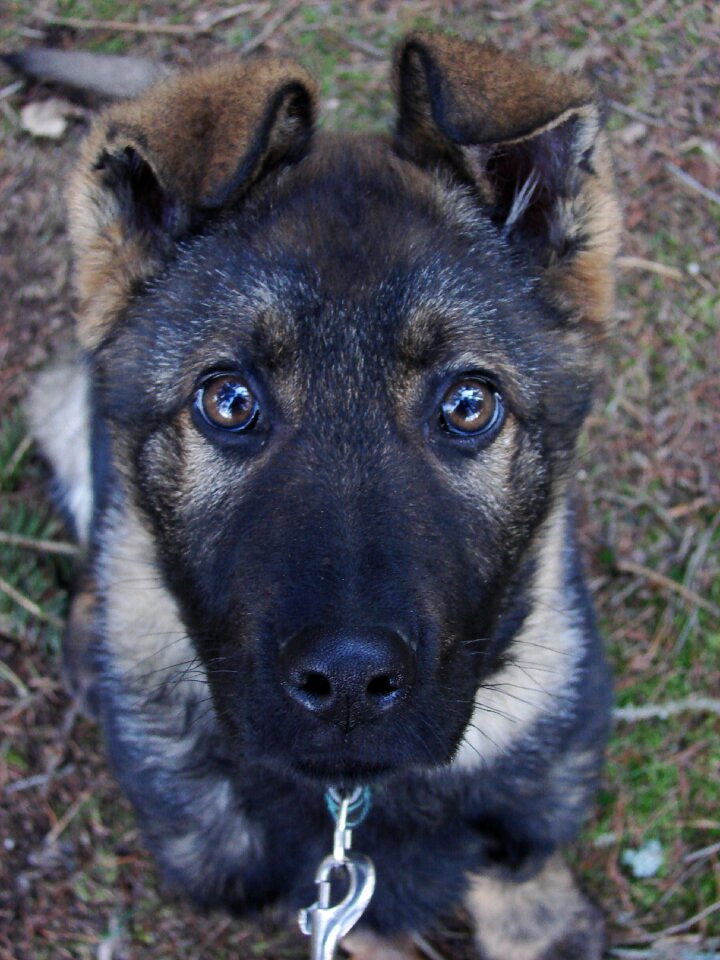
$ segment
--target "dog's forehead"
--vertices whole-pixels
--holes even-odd
[[[289,170],[271,178],[236,211],[183,250],[173,268],[134,306],[126,332],[120,334],[109,362],[126,382],[130,368],[155,384],[155,400],[173,406],[205,370],[250,367],[286,386],[296,397],[328,387],[355,392],[361,382],[383,390],[395,376],[430,369],[491,371],[521,391],[534,392],[532,371],[542,368],[557,321],[534,294],[535,281],[511,253],[500,232],[468,190],[398,158],[384,140],[337,138]]]
[[[445,339],[461,343],[464,336],[494,339],[504,313],[512,323],[521,301],[525,312],[532,282],[513,261],[498,229],[489,221],[469,191],[397,158],[383,140],[338,138],[268,184],[215,236],[209,239],[202,259],[191,258],[191,269],[197,272],[203,303],[211,305],[204,334],[211,340],[243,333],[262,352],[278,355],[344,344],[376,354],[376,347],[392,345],[395,353],[422,364]]]

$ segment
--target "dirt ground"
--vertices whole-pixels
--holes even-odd
[[[321,81],[325,127],[377,128],[390,122],[388,61],[394,41],[414,26],[436,26],[499,44],[560,68],[586,70],[605,92],[626,229],[619,268],[620,296],[599,399],[583,439],[580,477],[581,533],[601,621],[617,676],[618,720],[596,813],[571,857],[584,883],[608,916],[611,956],[664,960],[720,957],[720,444],[719,226],[720,222],[720,12],[715,3],[655,1],[637,2],[370,2],[251,2],[234,9],[215,2],[140,3],[117,0],[8,1],[0,9],[0,53],[36,44],[142,54],[178,64],[201,63],[230,48],[244,55],[283,53],[299,58]],[[71,545],[46,496],[46,473],[27,440],[20,410],[31,374],[69,341],[72,325],[70,254],[64,226],[63,184],[95,103],[74,100],[66,132],[60,139],[39,138],[23,128],[23,108],[59,95],[44,85],[23,82],[0,68],[0,960],[179,958],[298,958],[306,956],[306,942],[268,917],[253,923],[197,914],[167,897],[139,840],[131,814],[107,770],[97,728],[75,712],[59,681],[59,644],[72,576]],[[461,918],[451,917],[427,936],[438,956],[451,960],[471,958]],[[626,855],[657,841],[663,860],[652,877],[635,877]],[[107,20],[140,23],[145,31],[118,28]]]

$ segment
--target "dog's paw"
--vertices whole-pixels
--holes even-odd
[[[421,960],[420,955],[417,951],[410,936],[405,936],[389,939],[383,938],[368,930],[361,929],[351,933],[341,941],[341,947],[352,960]]]
[[[525,882],[509,882],[490,875],[480,875],[474,878],[465,900],[474,922],[476,942],[482,960],[601,960],[604,944],[604,922],[601,915],[576,886],[569,870],[559,856],[554,855],[538,874]]]
[[[586,901],[583,912],[574,919],[572,925],[558,941],[552,944],[539,956],[537,960],[602,960],[606,943],[605,932],[605,923],[600,913],[593,905]]]

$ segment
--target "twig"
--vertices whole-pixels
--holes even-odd
[[[702,920],[720,910],[720,900],[716,902],[678,924],[668,927],[647,936],[642,942],[653,942],[665,937],[684,932],[694,926]]]
[[[613,717],[617,720],[628,722],[633,722],[650,719],[666,719],[684,712],[706,712],[720,714],[720,699],[701,696],[689,696],[682,699],[661,704],[650,704],[639,706],[631,705],[613,709]]]
[[[25,697],[20,697],[0,714],[0,728],[12,722],[17,717],[36,703],[41,695],[37,692]]]
[[[664,941],[658,949],[650,948],[651,949],[616,948],[610,949],[610,955],[621,960],[668,960],[671,956],[676,960],[718,960],[720,955],[701,947],[698,951],[691,946],[679,946],[677,952],[669,954],[667,949],[668,941]]]
[[[80,795],[57,821],[45,837],[43,843],[47,846],[54,844],[63,832],[75,817],[92,794],[93,788],[91,787],[83,791]]]
[[[515,19],[528,14],[539,0],[525,0],[516,6],[505,11],[490,11],[489,15],[493,20],[504,21]]]
[[[131,32],[145,34],[155,34],[175,36],[195,36],[205,32],[206,28],[187,25],[173,24],[156,24],[141,22],[128,22],[124,21],[87,19],[47,15],[42,17],[43,21],[52,25],[63,26],[78,30],[93,31],[99,30],[104,31]]]
[[[43,21],[49,24],[81,30],[93,31],[98,30],[187,37],[199,36],[210,32],[218,25],[245,13],[250,13],[256,9],[257,3],[247,3],[237,5],[219,13],[196,25],[180,24],[153,23],[129,21],[89,19],[48,15],[42,15]]]
[[[0,89],[0,101],[7,98],[18,92],[25,86],[25,79],[20,79]]]
[[[683,274],[679,269],[640,257],[632,256],[620,256],[617,260],[618,266],[623,269],[638,269],[659,274],[674,280],[679,280],[683,279]]]
[[[656,127],[664,128],[668,125],[666,121],[647,114],[614,100],[608,102],[613,109],[634,119]]]
[[[56,772],[39,774],[12,782],[4,788],[4,793],[7,795],[46,785],[51,780],[55,780],[70,774],[75,771],[75,765],[71,763],[62,768]]]
[[[30,435],[26,435],[16,449],[1,474],[6,478],[11,477],[15,469],[21,461],[32,445],[32,439]]]
[[[705,859],[717,853],[720,853],[720,842],[717,842],[686,855],[683,859],[683,863],[692,863],[699,860]]]
[[[62,620],[54,615],[45,611],[38,605],[15,588],[3,578],[0,576],[0,591],[6,594],[7,596],[33,616],[54,626],[60,629],[64,629],[64,624]]]
[[[680,519],[688,514],[693,513],[710,504],[709,497],[701,496],[689,502],[672,507],[667,510],[668,515],[674,519]]]
[[[281,25],[295,13],[300,6],[303,0],[290,0],[292,1],[283,6],[277,14],[269,20],[265,27],[254,37],[244,44],[240,51],[240,56],[244,57],[264,44]]]
[[[712,202],[720,205],[720,194],[705,186],[689,174],[673,163],[668,161],[665,164],[666,169],[688,187],[697,192]]]
[[[0,544],[5,544],[19,547],[46,553],[74,556],[79,553],[79,549],[75,544],[64,542],[33,538],[28,537],[17,534],[7,533],[0,530]]]
[[[654,0],[654,2],[644,5],[640,13],[626,20],[624,26],[625,30],[637,24],[642,22],[652,16],[665,5],[666,0]]]
[[[338,31],[334,31],[342,40],[346,45],[363,53],[375,59],[385,61],[387,58],[387,52],[372,44],[359,38],[355,38],[341,33]]]
[[[620,560],[616,565],[619,571],[638,575],[658,586],[677,593],[689,602],[695,605],[716,617],[720,617],[720,608],[711,602],[706,600],[694,591],[684,585],[666,576],[643,565],[630,560]]]
[[[209,15],[198,24],[199,32],[209,32],[220,24],[246,13],[256,13],[264,4],[250,3],[244,3],[226,9],[215,14]]]
[[[20,697],[27,698],[31,696],[30,691],[24,683],[6,663],[0,660],[0,677],[10,683],[15,689]]]

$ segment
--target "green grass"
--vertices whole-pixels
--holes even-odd
[[[37,500],[23,496],[23,488],[31,487],[42,494],[44,471],[29,453],[24,425],[20,414],[0,422],[0,531],[42,541],[57,539],[63,527],[42,496]],[[58,583],[69,583],[71,566],[68,561],[52,555],[0,542],[0,577],[42,609],[51,619],[62,620],[67,613],[67,592]],[[40,620],[5,593],[0,590],[0,622],[10,635],[26,637],[55,651],[59,650],[62,628],[55,623]]]

